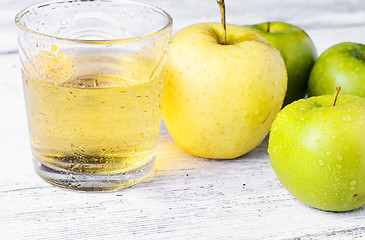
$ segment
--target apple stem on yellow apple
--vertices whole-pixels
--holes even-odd
[[[223,36],[221,44],[224,45],[226,45],[226,19],[225,8],[225,4],[224,0],[217,0],[217,2],[220,8],[222,18],[221,22],[222,21],[223,28],[224,32],[223,31]]]
[[[267,30],[266,28],[267,32],[270,32],[270,22],[267,22]]]
[[[339,93],[341,89],[340,85],[339,87],[336,87],[334,99],[332,106],[335,106],[337,99]]]

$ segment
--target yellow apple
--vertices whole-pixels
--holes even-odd
[[[179,32],[173,37],[169,54],[165,93],[163,99],[163,117],[170,134],[178,145],[187,152],[193,155],[206,158],[229,159],[238,157],[250,151],[260,144],[270,130],[271,125],[282,106],[287,87],[287,75],[285,65],[280,53],[261,36],[248,28],[234,25],[227,25],[227,38],[226,45],[221,44],[224,32],[221,23],[202,23],[187,27]]]

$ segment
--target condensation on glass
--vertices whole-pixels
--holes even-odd
[[[31,145],[35,170],[43,179],[53,184],[63,187],[84,190],[109,190],[127,187],[140,182],[150,175],[153,170],[161,118],[161,104],[166,68],[168,49],[171,37],[172,19],[164,10],[148,5],[131,1],[107,0],[70,0],[43,3],[26,8],[15,17],[18,28],[19,50]]]

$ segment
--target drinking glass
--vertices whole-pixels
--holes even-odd
[[[168,49],[171,37],[172,19],[164,10],[150,5],[131,1],[117,0],[62,0],[42,3],[29,7],[17,14],[19,50],[31,146],[35,170],[39,176],[48,182],[63,187],[84,190],[108,190],[124,188],[142,181],[153,172],[161,118],[162,98],[166,69]]]

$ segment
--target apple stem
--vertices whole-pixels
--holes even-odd
[[[267,22],[267,30],[266,28],[267,32],[270,32],[270,22]]]
[[[222,21],[223,28],[224,32],[223,31],[223,36],[221,44],[224,45],[226,45],[226,19],[225,8],[225,4],[224,0],[217,0],[217,2],[220,8],[222,18],[221,22]]]
[[[335,106],[337,99],[339,93],[341,89],[341,87],[336,87],[334,99],[332,106]]]

